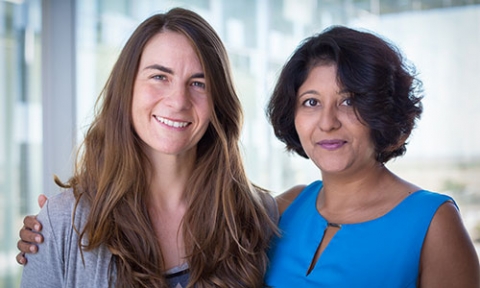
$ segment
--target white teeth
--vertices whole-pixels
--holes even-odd
[[[181,128],[185,127],[190,123],[188,122],[178,122],[169,120],[162,117],[156,116],[154,117],[160,122],[172,127],[177,128]]]

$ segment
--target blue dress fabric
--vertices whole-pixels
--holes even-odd
[[[422,246],[431,221],[439,206],[448,201],[454,201],[448,196],[423,190],[412,193],[385,215],[366,222],[351,224],[342,224],[321,255],[311,272],[307,275],[312,260],[329,223],[316,210],[316,200],[322,186],[322,181],[315,181],[303,190],[281,216],[279,223],[281,235],[273,240],[270,252],[270,266],[265,279],[268,286],[277,288],[286,287],[363,287],[400,288],[416,287]]]

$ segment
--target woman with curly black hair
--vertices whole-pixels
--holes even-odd
[[[279,225],[281,236],[275,240],[271,252],[271,264],[266,279],[267,284],[276,287],[479,287],[479,267],[476,252],[461,221],[456,204],[450,197],[425,190],[398,177],[383,164],[405,153],[408,138],[422,112],[421,100],[422,96],[421,82],[417,79],[413,65],[408,66],[396,47],[372,33],[363,32],[344,27],[331,27],[322,33],[307,39],[302,43],[284,67],[269,103],[267,112],[277,137],[286,144],[287,149],[312,160],[320,170],[322,179],[307,186],[300,186],[280,196],[277,200],[282,214]]]

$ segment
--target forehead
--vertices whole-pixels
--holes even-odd
[[[321,64],[310,67],[303,82],[301,86],[310,85],[318,85],[333,84],[337,84],[337,66],[333,64]]]
[[[197,66],[201,69],[201,63],[196,51],[189,38],[178,32],[166,30],[156,34],[148,41],[143,50],[141,58],[141,65],[147,62],[155,62],[172,65],[175,64],[187,64]]]

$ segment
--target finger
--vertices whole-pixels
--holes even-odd
[[[30,244],[37,243],[42,243],[43,241],[43,236],[40,234],[34,231],[30,230],[26,228],[22,228],[20,231],[19,235],[21,239],[19,241],[25,242]],[[28,251],[23,251],[26,252]]]
[[[38,204],[40,208],[43,208],[44,205],[47,200],[47,199],[46,195],[42,194],[40,194],[38,198]]]
[[[23,253],[19,253],[18,255],[17,253],[16,259],[18,264],[23,265],[25,265],[27,263],[27,259],[25,258]]]
[[[30,253],[34,253],[38,252],[38,247],[34,244],[20,240],[17,243],[17,248],[20,250],[21,254]]]
[[[28,229],[33,230],[38,232],[41,231],[42,227],[41,223],[36,219],[36,216],[32,215],[30,215],[25,217],[23,222],[26,229]]]

